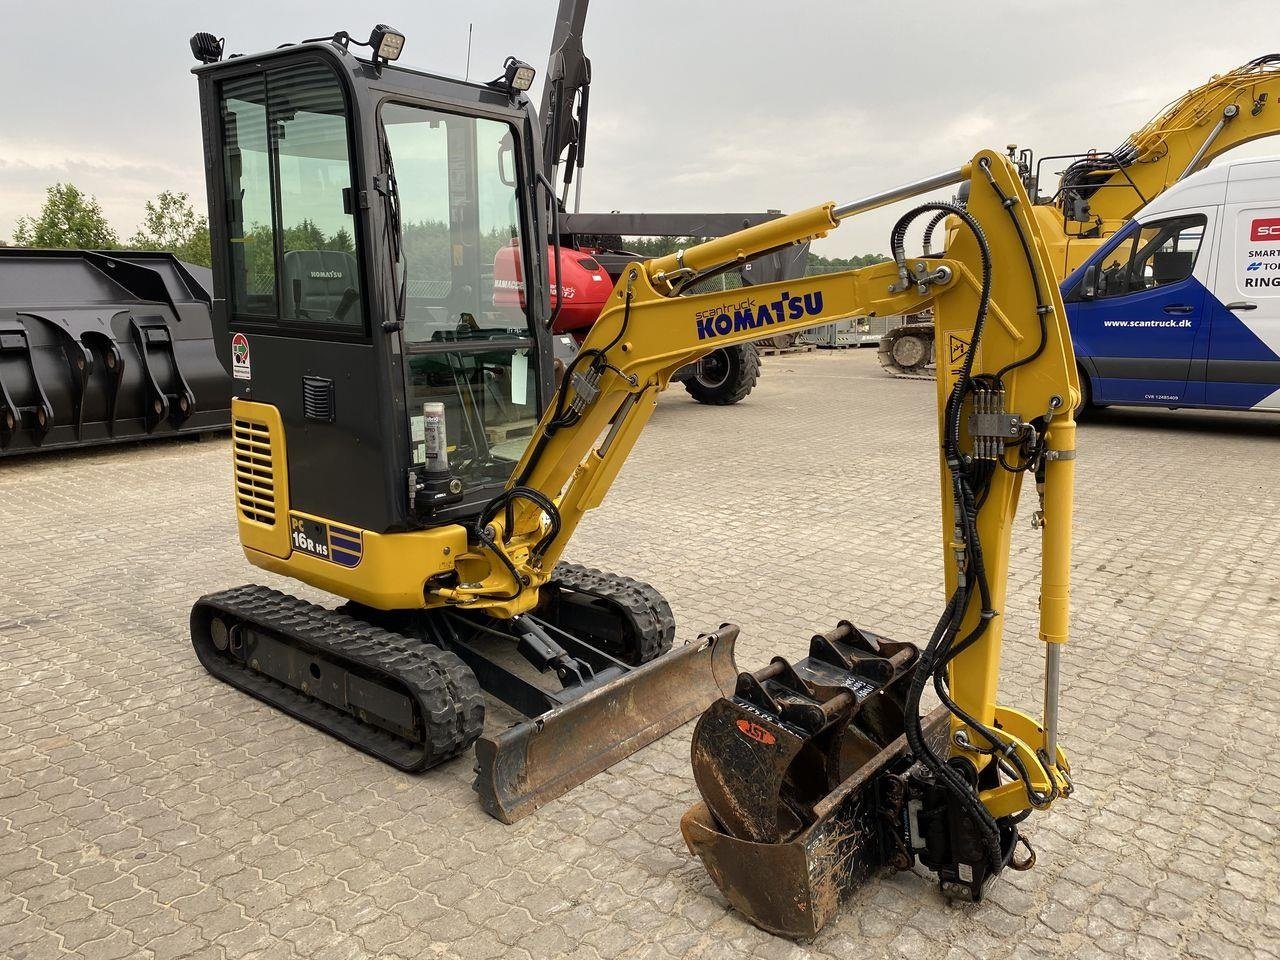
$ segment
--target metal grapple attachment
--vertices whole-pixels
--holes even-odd
[[[703,801],[687,811],[681,822],[683,836],[732,905],[758,926],[783,936],[813,937],[851,889],[882,866],[908,867],[912,859],[902,827],[906,793],[905,776],[913,761],[904,736],[904,698],[920,654],[913,645],[890,641],[842,621],[833,631],[812,637],[809,656],[793,664],[779,657],[757,672],[740,674],[734,695],[716,701],[699,720],[692,739],[693,770]],[[940,710],[925,720],[926,735],[944,747],[946,715]]]

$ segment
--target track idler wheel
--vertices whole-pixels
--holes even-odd
[[[902,326],[890,331],[881,340],[878,352],[878,359],[883,367],[896,376],[912,378],[926,378],[932,376],[932,366],[934,362],[934,329],[931,323],[917,322]]]

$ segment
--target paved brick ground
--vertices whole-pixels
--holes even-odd
[[[1081,433],[1073,644],[1068,649],[1064,723],[1080,786],[1076,797],[1030,828],[1041,859],[1033,873],[1007,875],[983,906],[949,907],[920,876],[891,877],[863,889],[814,944],[801,947],[760,933],[732,914],[678,839],[678,816],[693,799],[686,727],[513,828],[486,818],[471,797],[468,759],[417,778],[398,774],[206,677],[189,651],[186,612],[197,594],[264,576],[245,565],[234,542],[226,441],[162,445],[2,464],[0,481],[0,957],[11,960],[57,957],[674,957],[1280,957],[1280,861],[1277,854],[1280,618],[1277,419],[1146,411],[1104,415]],[[880,377],[871,351],[769,359],[760,389],[741,406],[712,410],[670,394],[606,505],[584,524],[571,557],[648,577],[671,596],[684,637],[727,619],[743,624],[739,663],[757,666],[774,652],[801,655],[807,635],[845,616],[899,638],[922,639],[941,607],[930,388]],[[1011,585],[1005,698],[1037,710],[1041,650],[1034,636],[1034,536],[1020,523]]]

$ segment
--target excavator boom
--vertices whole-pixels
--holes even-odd
[[[1140,208],[1173,185],[1231,149],[1280,131],[1280,54],[1266,54],[1194,88],[1174,101],[1106,157],[1080,161],[1063,175],[1062,204],[1081,196],[1087,201],[1095,221],[1122,222],[1131,218]]]
[[[1034,158],[1030,149],[1018,154],[1019,171],[1034,200],[1033,212],[1049,252],[1049,262],[1060,284],[1145,205],[1184,178],[1235,147],[1280,132],[1280,53],[1256,58],[1193,89],[1173,101],[1114,150]],[[928,316],[917,314],[886,333],[879,345],[879,362],[893,375],[905,378],[932,379],[940,344],[933,339]],[[1047,163],[1064,164],[1056,191],[1040,193],[1052,171],[1044,170]],[[961,227],[952,219],[945,224],[948,246]],[[1011,160],[1018,148],[1008,148]]]

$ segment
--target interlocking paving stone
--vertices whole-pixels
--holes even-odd
[[[189,650],[186,616],[200,593],[256,581],[322,602],[335,600],[246,566],[234,537],[228,442],[168,443],[0,462],[0,572],[0,957],[336,958],[769,957],[1055,958],[1276,957],[1280,942],[1279,769],[1272,758],[1280,713],[1280,467],[1278,418],[1232,414],[1106,411],[1080,429],[1072,640],[1066,651],[1062,725],[1079,792],[1028,826],[1040,858],[1034,872],[1005,875],[982,905],[949,906],[921,876],[889,876],[859,891],[813,944],[795,945],[756,930],[732,913],[679,839],[678,816],[697,796],[688,771],[689,724],[511,828],[484,816],[472,795],[470,757],[415,778],[393,771],[207,677]],[[769,358],[757,392],[734,408],[699,407],[678,388],[666,396],[603,507],[587,518],[570,549],[571,559],[647,578],[670,597],[683,639],[727,620],[742,624],[739,664],[756,667],[775,654],[802,656],[808,635],[846,617],[892,637],[923,640],[942,607],[932,387],[882,377],[871,350]],[[1009,703],[1038,713],[1042,649],[1035,637],[1037,549],[1027,494],[1014,536],[1002,692]]]

